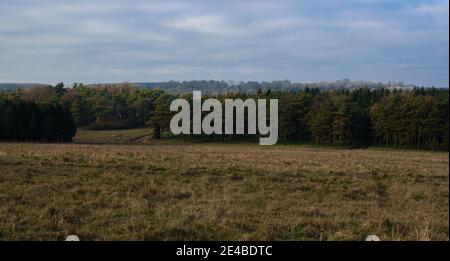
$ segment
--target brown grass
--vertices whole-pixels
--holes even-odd
[[[153,128],[124,129],[114,130],[97,130],[93,131],[79,128],[74,138],[74,142],[79,143],[107,144],[112,144],[141,143],[151,141],[151,137],[153,133]]]
[[[449,182],[448,153],[404,151],[323,149],[292,146],[273,146],[210,144],[178,145],[174,144],[124,145],[38,144],[0,144],[0,240],[60,240],[69,234],[78,234],[82,240],[363,240],[368,234],[375,234],[383,240],[448,240]]]

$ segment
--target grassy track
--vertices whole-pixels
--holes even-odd
[[[113,144],[136,143],[144,143],[150,140],[153,133],[153,129],[149,128],[141,128],[139,129],[110,130],[94,131],[90,130],[78,129],[75,137],[74,138],[74,142],[79,143],[108,144]]]

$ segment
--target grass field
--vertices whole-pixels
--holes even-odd
[[[102,144],[118,144],[141,143],[145,143],[151,141],[151,137],[153,133],[153,129],[149,128],[140,128],[138,129],[110,130],[101,130],[95,131],[82,129],[78,129],[75,137],[74,138],[74,142],[79,143]]]
[[[376,234],[383,240],[448,240],[449,182],[448,153],[432,152],[306,148],[295,146],[266,146],[230,144],[162,144],[151,142],[146,145],[36,144],[0,143],[0,240],[60,240],[69,234],[78,234],[82,240],[338,240],[363,240],[368,234]]]

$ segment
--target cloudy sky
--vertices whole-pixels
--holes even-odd
[[[349,78],[354,80],[395,81],[425,85],[449,86],[449,0],[330,0],[324,1],[270,0],[191,0],[169,1],[135,0],[131,1],[107,0],[0,0],[0,82],[31,82],[54,83],[59,81],[92,83],[101,82],[186,80],[201,79],[232,80],[280,80],[287,79],[298,82],[327,81]]]

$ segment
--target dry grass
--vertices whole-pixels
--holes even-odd
[[[82,129],[78,129],[75,137],[74,138],[74,142],[79,143],[111,144],[137,143],[144,143],[151,140],[151,137],[153,133],[153,128],[138,128],[140,129],[106,130],[97,130],[95,131]]]
[[[211,144],[177,145],[152,143],[145,145],[18,144],[0,143],[0,240],[59,240],[70,234],[76,234],[86,240],[362,240],[369,234],[376,234],[383,240],[449,240],[448,153],[404,151],[350,150],[306,148],[294,146],[272,146]]]

